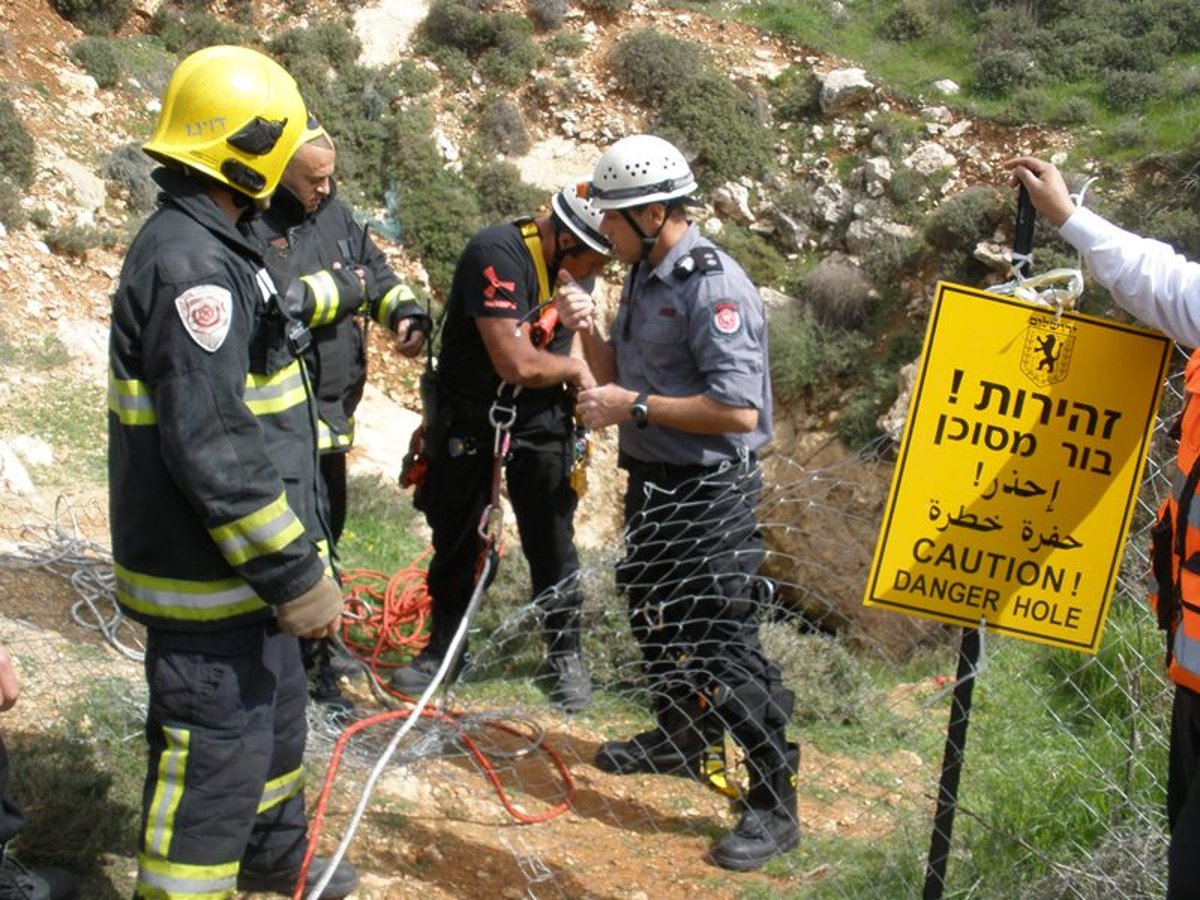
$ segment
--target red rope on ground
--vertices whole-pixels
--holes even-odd
[[[348,616],[342,627],[342,637],[347,649],[366,664],[379,688],[402,702],[414,705],[415,699],[393,689],[380,672],[403,664],[381,658],[384,654],[397,651],[409,656],[426,645],[425,624],[431,610],[424,569],[420,565],[432,550],[428,548],[417,560],[390,576],[366,569],[350,571],[343,578],[343,592]],[[329,762],[324,783],[314,811],[308,845],[294,894],[294,900],[302,900],[308,873],[322,827],[329,798],[346,745],[354,735],[368,728],[408,716],[411,709],[388,710],[356,721],[345,728],[336,743]],[[503,808],[522,825],[547,821],[567,811],[574,801],[576,786],[565,760],[542,738],[535,747],[548,755],[564,781],[564,800],[541,814],[531,815],[518,810],[509,797],[494,767],[474,739],[460,730],[458,736],[494,788]],[[456,725],[468,713],[425,708],[421,716]],[[523,737],[521,731],[502,722],[487,722],[488,727]],[[351,628],[367,635],[375,634],[374,642],[351,638]]]

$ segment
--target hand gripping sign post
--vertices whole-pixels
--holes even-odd
[[[990,631],[1089,653],[1098,648],[1134,506],[1170,351],[1170,342],[1157,333],[1097,318],[1043,309],[1013,298],[944,283],[937,287],[917,379],[864,600],[865,604],[964,626],[924,896],[941,898],[973,681],[983,624]]]

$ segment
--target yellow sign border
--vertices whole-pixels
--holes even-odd
[[[935,342],[945,300],[949,297],[964,295],[979,300],[1007,305],[1026,313],[1054,313],[1017,299],[947,282],[938,282],[925,337],[918,377],[914,383],[902,439],[864,595],[864,605],[968,627],[978,626],[981,617],[973,617],[880,597],[879,579],[889,570],[884,565],[901,495],[902,487],[912,448],[913,423],[919,420],[923,393],[927,386],[931,364],[937,358],[938,348]],[[1076,641],[1011,624],[988,621],[989,630],[1054,646],[1094,653],[1098,647],[1113,595],[1116,580],[1135,508],[1172,347],[1171,341],[1157,331],[1078,313],[1063,312],[1061,320],[1153,340],[1160,344],[1156,388],[1144,410],[1145,420],[1141,421],[1141,411],[1133,421],[1140,425],[1134,465],[1127,484],[1114,485],[1125,495],[1122,506],[1120,528],[1113,543],[1108,569],[1104,576],[1102,598],[1098,604],[1089,605],[1088,612],[1095,608],[1095,619],[1091,626],[1091,634]],[[969,355],[972,349],[955,346],[956,354]]]

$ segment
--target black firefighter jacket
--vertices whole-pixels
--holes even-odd
[[[298,362],[288,348],[283,320],[270,310],[261,254],[205,193],[200,183],[173,169],[158,169],[153,176],[163,190],[158,210],[143,225],[127,254],[114,299],[110,340],[109,417],[110,518],[118,600],[130,617],[154,627],[176,630],[217,630],[271,617],[271,606],[296,598],[323,577],[313,416]]]
[[[253,232],[266,244],[266,257],[277,282],[301,278],[306,287],[299,306],[289,311],[311,329],[313,347],[308,355],[321,420],[319,442],[322,452],[345,452],[354,440],[353,414],[361,399],[366,378],[366,357],[363,331],[354,313],[364,310],[369,318],[395,333],[403,319],[425,316],[411,289],[397,277],[381,251],[354,220],[350,208],[336,196],[336,187],[331,179],[331,192],[314,213],[307,216],[300,201],[282,184],[273,197],[270,209],[252,223]],[[356,290],[346,291],[344,279],[336,277],[335,262],[344,270],[365,269],[367,286],[365,302]]]

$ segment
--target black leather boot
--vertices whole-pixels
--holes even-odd
[[[720,839],[711,852],[712,861],[724,868],[741,871],[758,869],[771,859],[798,846],[800,835],[797,810],[796,779],[799,763],[799,745],[787,742],[783,759],[774,747],[767,747],[759,754],[752,754],[747,760],[750,781],[741,818],[733,830]]]
[[[444,656],[444,650],[431,643],[424,648],[406,666],[396,669],[392,674],[390,682],[393,689],[414,697],[421,694],[431,683],[442,663]],[[446,674],[445,684],[453,684],[466,665],[469,657],[464,651]]]
[[[710,745],[721,745],[723,732],[719,722],[710,713],[701,709],[698,695],[683,706],[664,698],[658,704],[658,728],[638,734],[626,741],[611,741],[602,743],[593,762],[598,769],[614,774],[635,774],[640,773],[680,775],[700,779],[705,776],[705,757]]]
[[[343,693],[340,682],[340,676],[332,663],[332,642],[326,639],[312,642],[312,649],[308,650],[305,657],[310,698],[316,703],[335,713],[349,713],[353,711],[353,704]]]

